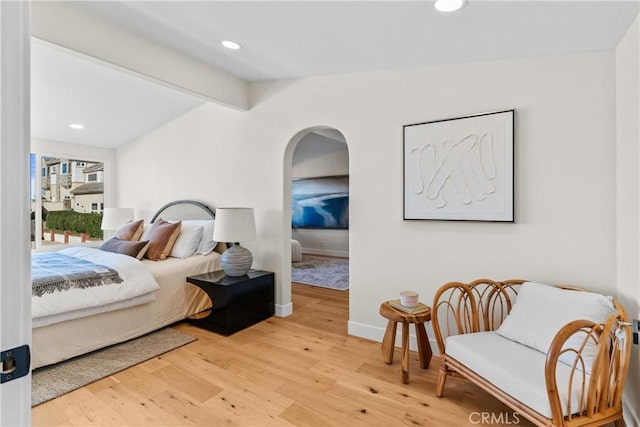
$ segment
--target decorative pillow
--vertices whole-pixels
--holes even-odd
[[[515,303],[510,313],[496,332],[504,337],[533,348],[543,353],[547,354],[552,341],[556,334],[563,326],[572,321],[582,319],[588,320],[598,323],[604,323],[609,315],[616,312],[610,297],[591,292],[567,290],[539,283],[527,282],[521,286]],[[582,352],[582,357],[585,364],[585,372],[590,373],[597,349],[594,343],[590,341]],[[577,333],[567,341],[565,348],[579,348],[586,335]],[[576,353],[566,352],[559,359],[564,363],[572,366]],[[581,368],[580,362],[576,367]]]
[[[177,258],[187,258],[193,255],[197,250],[203,234],[203,226],[193,222],[194,221],[183,221],[179,235],[171,251],[169,256]]]
[[[104,242],[100,247],[101,250],[126,255],[140,259],[144,256],[149,246],[149,241],[137,241],[121,240],[114,237]]]
[[[121,240],[131,240],[135,241],[139,240],[143,232],[143,219],[138,221],[128,222],[116,231],[112,237]]]
[[[148,235],[146,237],[149,241],[149,247],[145,255],[145,258],[153,260],[164,260],[169,255],[180,232],[182,222],[170,223],[159,218],[150,226]]]

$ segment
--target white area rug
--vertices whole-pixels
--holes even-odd
[[[170,328],[165,328],[160,330],[129,341],[99,350],[53,365],[37,369],[32,372],[32,406],[35,406],[84,386],[90,383],[114,374],[125,369],[196,340],[197,339]]]
[[[342,258],[336,258],[307,255],[303,255],[302,261],[298,262],[292,263],[292,282],[345,291],[349,289],[349,260]]]

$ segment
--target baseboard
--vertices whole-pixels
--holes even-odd
[[[275,312],[275,316],[280,317],[286,317],[292,314],[293,310],[293,304],[291,303],[290,303],[282,305],[280,304],[274,304]]]
[[[383,339],[385,331],[385,328],[378,327],[359,323],[358,322],[348,321],[348,334],[351,335],[379,342],[381,343]],[[411,326],[410,331],[409,346],[411,351],[417,351],[417,339],[415,335],[415,329]],[[434,356],[439,356],[438,346],[436,340],[430,337],[429,338],[429,342]],[[396,347],[401,347],[402,342],[401,331],[401,327],[398,326],[395,343]]]
[[[625,423],[627,427],[640,427],[640,419],[634,405],[631,404],[628,400],[626,394],[623,394],[622,400],[623,414]]]
[[[314,255],[329,256],[347,258],[349,257],[349,251],[314,248],[302,248],[302,253],[305,254]]]

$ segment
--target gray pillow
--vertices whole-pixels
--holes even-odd
[[[127,255],[141,260],[149,246],[149,241],[137,241],[121,240],[114,237],[104,242],[100,248],[100,249],[105,251]]]

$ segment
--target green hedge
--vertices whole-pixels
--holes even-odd
[[[102,214],[98,213],[81,213],[73,211],[50,211],[47,213],[46,226],[49,230],[68,231],[80,234],[81,233],[88,233],[91,238],[102,238],[101,221],[102,223]]]

